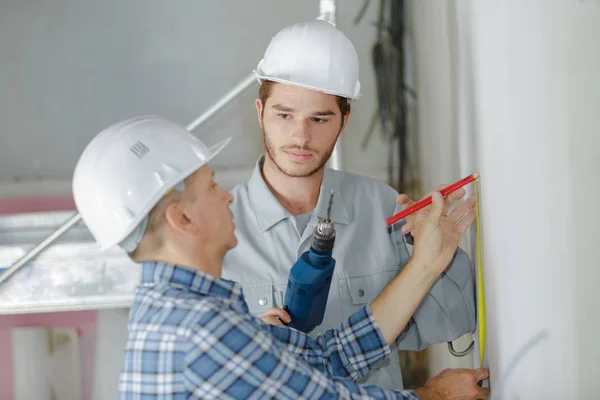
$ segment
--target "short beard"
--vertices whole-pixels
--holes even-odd
[[[279,164],[275,156],[276,150],[273,144],[267,137],[263,127],[263,138],[265,149],[267,155],[273,162],[276,167],[280,172],[286,176],[293,178],[304,178],[312,176],[322,170],[327,162],[331,156],[340,133],[339,131],[335,139],[332,143],[326,150],[323,155],[320,159],[317,167],[307,173],[297,174],[293,174],[283,169]],[[305,147],[302,148],[298,147],[298,149],[303,150],[311,150]]]

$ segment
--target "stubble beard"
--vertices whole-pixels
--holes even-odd
[[[268,138],[263,127],[263,138],[265,150],[268,156],[279,171],[286,176],[292,178],[304,178],[312,176],[322,170],[331,156],[338,138],[339,136],[339,131],[335,139],[321,156],[313,149],[306,147],[291,146],[285,148],[288,150],[296,149],[298,150],[309,151],[319,157],[319,161],[316,167],[308,172],[295,174],[284,169],[279,163],[276,156],[277,152],[272,142]]]

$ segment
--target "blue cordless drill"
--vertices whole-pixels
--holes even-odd
[[[320,218],[313,232],[312,244],[309,250],[303,253],[293,266],[290,272],[284,300],[284,308],[290,315],[291,321],[288,325],[300,331],[307,333],[322,323],[336,261],[332,256],[336,233],[333,223],[330,218],[333,195],[333,191],[331,191],[326,218]]]

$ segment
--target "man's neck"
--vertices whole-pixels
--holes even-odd
[[[294,215],[302,214],[313,210],[317,204],[320,192],[320,188],[324,172],[324,168],[309,177],[291,177],[283,173],[266,154],[261,172],[264,180],[272,193],[287,211]]]
[[[164,249],[153,257],[153,261],[165,262],[171,264],[178,265],[203,272],[220,279],[222,275],[222,266],[224,255],[217,254],[214,252],[207,254],[200,252],[187,252],[179,248],[173,249]]]

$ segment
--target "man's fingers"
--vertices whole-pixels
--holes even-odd
[[[268,324],[276,326],[282,326],[284,325],[281,320],[277,317],[272,315],[268,315],[270,316],[265,316],[261,317],[261,320]]]
[[[287,312],[283,309],[275,307],[271,307],[265,312],[264,317],[266,317],[270,316],[278,318],[284,322],[287,323],[291,322],[291,318]]]
[[[416,203],[409,198],[407,194],[401,194],[397,197],[396,201],[399,206],[401,206],[401,209],[404,210],[410,207]]]
[[[476,382],[479,382],[485,380],[489,378],[489,370],[485,368],[481,368],[473,370],[473,375],[475,379]],[[477,397],[478,400],[485,400],[489,399],[490,395],[490,390],[487,388],[478,388],[478,392]]]
[[[397,198],[396,196],[396,203],[401,206],[402,205],[406,203],[410,202],[410,198],[406,194],[402,193],[403,194],[399,194]]]
[[[463,198],[466,193],[464,189],[460,188],[447,195],[443,200],[441,212],[443,215],[447,215],[450,208],[458,201]],[[399,194],[396,200],[397,204],[401,206],[403,210],[415,204],[406,194]],[[406,223],[402,226],[401,230],[403,234],[411,233],[414,229],[414,220],[415,214],[405,217]],[[439,191],[449,186],[450,185],[444,184],[437,187],[435,191],[431,192],[424,196],[421,200],[425,199],[429,197],[433,197],[434,193],[439,193]],[[468,206],[465,206],[461,216],[456,216],[453,222],[457,222],[462,215],[466,214],[468,210]],[[421,210],[420,217],[423,218],[429,213]],[[436,214],[430,218],[438,218]]]
[[[460,221],[456,226],[456,228],[460,234],[461,236],[473,222],[474,221],[476,216],[475,211],[474,209],[471,209]]]
[[[443,210],[444,215],[447,215],[450,208],[458,201],[463,198],[466,192],[461,188],[447,195],[444,202],[444,212]]]
[[[464,189],[461,188],[454,191],[447,195],[446,200],[452,202],[452,204],[463,198],[465,196],[466,192]]]
[[[432,192],[432,204],[430,207],[428,218],[437,225],[442,215],[444,207],[444,200],[439,192]]]
[[[416,203],[410,199],[407,194],[400,194],[396,200],[397,204],[404,210]],[[414,215],[410,215],[404,219],[406,223],[402,226],[401,231],[406,234],[412,231],[414,227],[413,220]]]
[[[425,198],[432,195],[435,192],[442,192],[440,191],[444,189],[449,186],[451,186],[448,184],[443,184],[439,185],[432,191],[428,193],[425,197]]]
[[[420,200],[421,200],[425,199],[429,197],[435,192],[439,192],[450,185],[446,184],[443,184],[438,186],[433,190],[424,195]]]
[[[474,369],[474,376],[477,382],[484,380],[489,378],[489,370],[485,368]]]
[[[291,319],[288,313],[284,310],[280,308],[274,307],[270,307],[261,318],[264,322],[271,325],[280,326],[284,325],[284,323],[290,323]]]
[[[449,209],[453,205],[459,200],[464,197],[465,193],[466,193],[464,189],[460,188],[448,194],[444,199],[444,204],[443,215],[447,215]],[[431,196],[434,192],[438,192],[450,185],[441,185],[433,192],[429,193],[420,200],[422,200],[427,198]]]
[[[468,212],[475,207],[475,195],[472,195],[464,201],[452,210],[452,212],[448,215],[452,222],[456,223],[461,220],[462,217]]]

